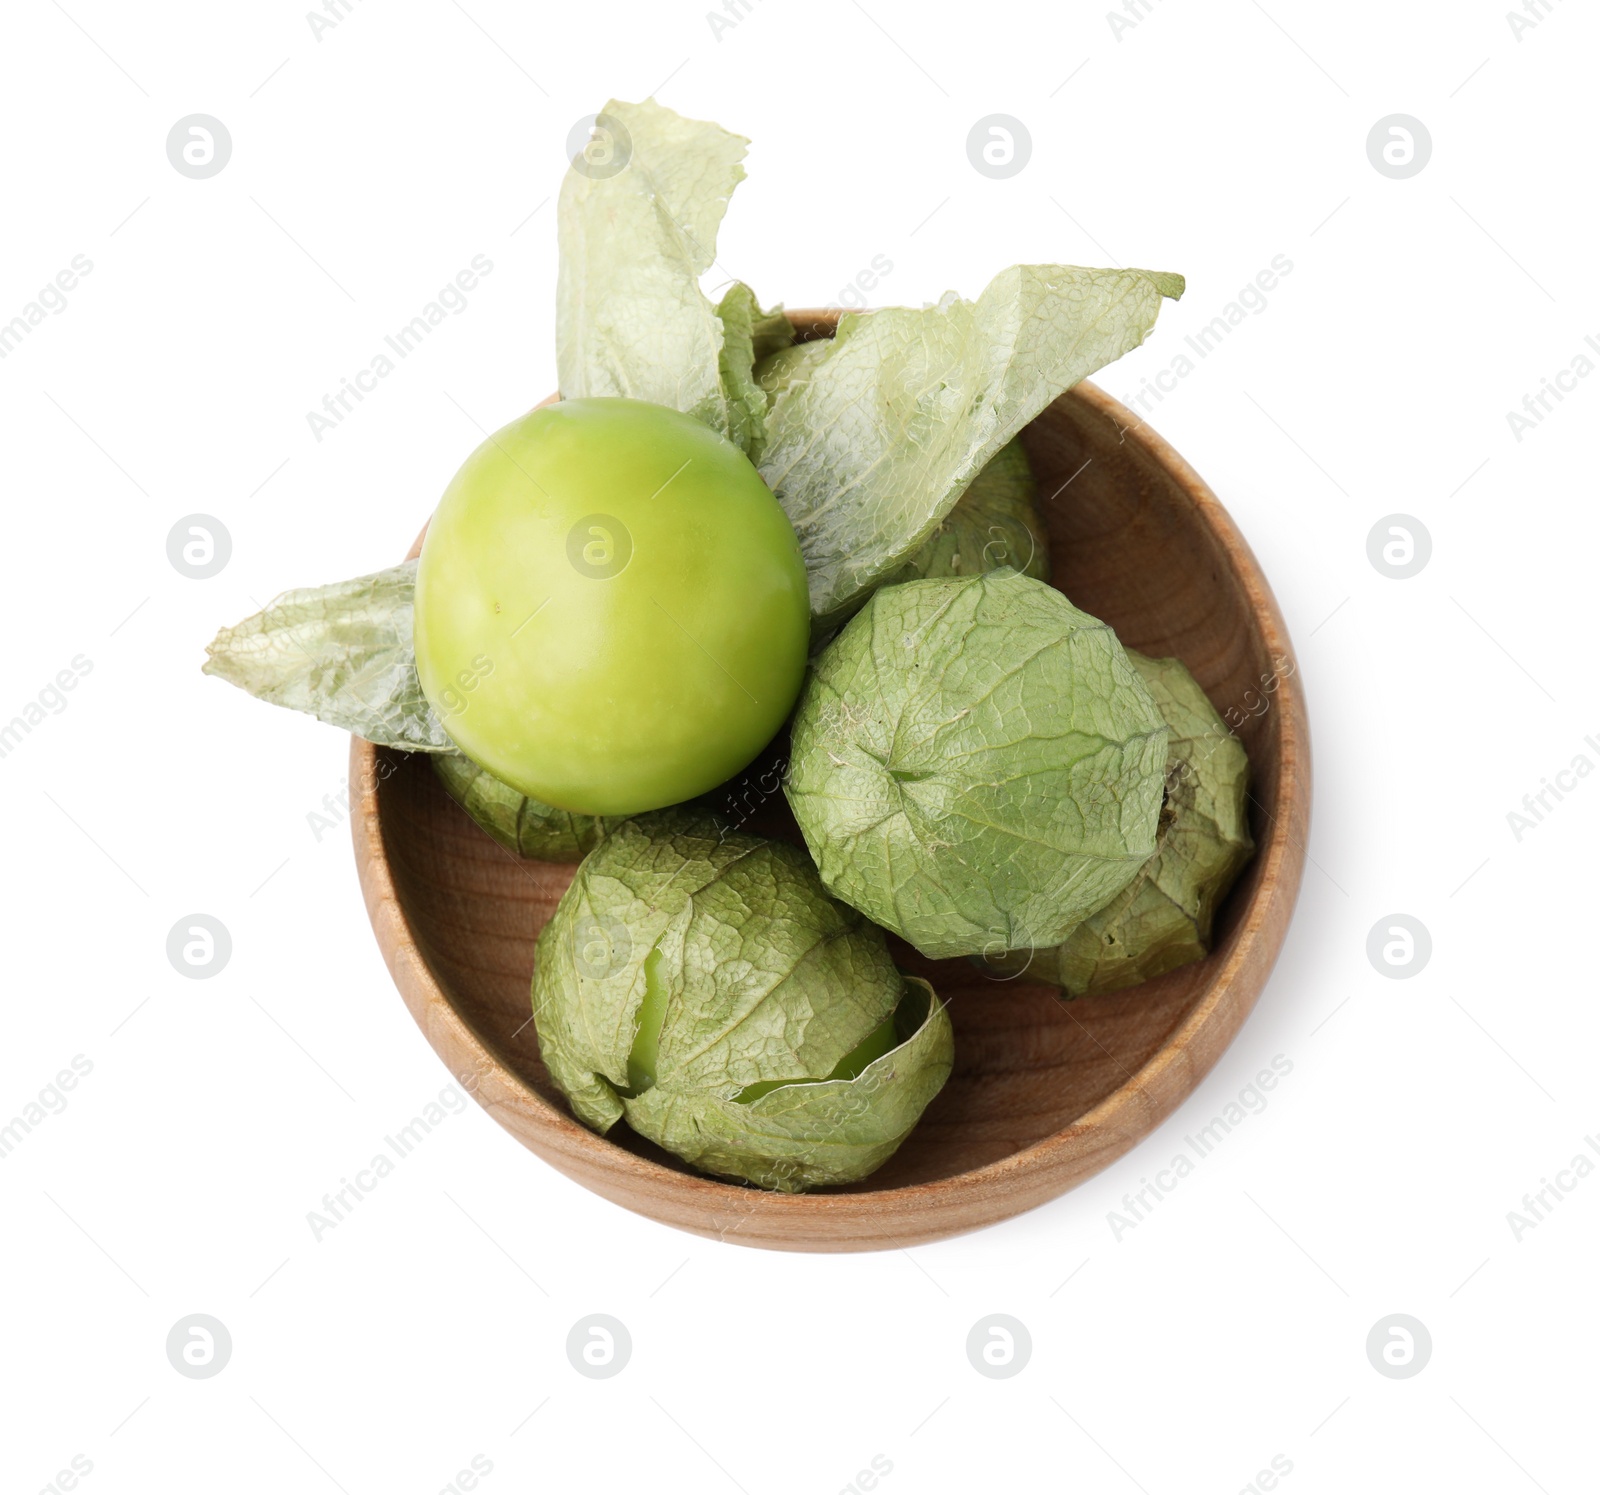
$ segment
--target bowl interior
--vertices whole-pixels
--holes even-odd
[[[1024,433],[1048,530],[1054,581],[1078,607],[1110,623],[1127,646],[1183,661],[1242,739],[1252,763],[1252,830],[1261,846],[1279,808],[1282,712],[1269,709],[1274,678],[1293,670],[1261,624],[1273,607],[1247,553],[1213,499],[1164,444],[1130,435],[1129,412],[1086,384],[1055,402]],[[955,1073],[896,1155],[872,1177],[839,1193],[881,1191],[947,1179],[989,1165],[1060,1133],[1134,1077],[1194,1008],[1237,939],[1267,864],[1259,854],[1219,912],[1214,952],[1207,960],[1121,993],[1063,1003],[1046,987],[983,978],[965,961],[928,961],[901,945],[901,965],[928,978],[950,1005],[957,1038]],[[535,939],[572,876],[572,867],[521,860],[498,846],[449,799],[425,758],[379,750],[376,788],[383,846],[397,898],[421,955],[447,1000],[500,1065],[564,1113],[565,1104],[541,1062],[529,1001]],[[726,789],[723,823],[799,841],[781,793],[783,745],[779,742]],[[684,1165],[620,1124],[605,1142],[684,1173]]]

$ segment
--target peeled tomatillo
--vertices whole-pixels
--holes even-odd
[[[451,738],[478,764],[523,793],[565,810],[592,815],[628,815],[689,800],[734,776],[772,739],[793,706],[804,673],[809,637],[807,578],[795,534],[774,496],[740,449],[699,421],[666,407],[624,398],[584,398],[538,408],[493,435],[472,453],[451,481],[429,525],[416,578],[414,632],[420,684]]]

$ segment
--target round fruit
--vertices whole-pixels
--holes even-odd
[[[422,689],[452,739],[476,762],[518,790],[558,808],[587,815],[628,815],[689,800],[735,775],[771,740],[788,714],[801,686],[809,638],[807,580],[794,531],[747,457],[723,437],[680,411],[628,398],[585,398],[542,406],[496,433],[474,451],[452,480],[427,530],[416,581],[414,631]]]

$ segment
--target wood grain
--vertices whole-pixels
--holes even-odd
[[[930,962],[901,946],[902,964],[928,977],[951,1006],[957,1041],[956,1071],[895,1158],[862,1184],[806,1195],[782,1195],[703,1178],[621,1125],[603,1139],[573,1119],[542,1065],[528,997],[535,938],[571,877],[572,868],[517,859],[488,838],[447,797],[426,760],[352,740],[353,831],[360,881],[379,946],[409,1010],[450,1070],[501,1125],[554,1167],[622,1206],[694,1233],[766,1248],[843,1252],[908,1246],[989,1225],[1053,1199],[1126,1153],[1188,1097],[1234,1037],[1257,999],[1282,945],[1301,881],[1310,808],[1310,750],[1299,676],[1277,604],[1249,548],[1210,489],[1164,441],[1098,388],[1083,383],[1046,410],[1023,435],[1038,478],[1056,582],[1077,606],[1111,623],[1125,643],[1149,654],[1180,657],[1237,729],[1253,764],[1252,825],[1259,852],[1219,914],[1217,945],[1209,959],[1129,991],[1062,1004],[1044,987],[986,980],[963,961]],[[755,830],[795,835],[776,784],[781,744],[733,786]],[[830,333],[832,313],[792,313],[804,337]]]

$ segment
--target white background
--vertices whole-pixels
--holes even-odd
[[[93,1071],[1,1161],[0,1486],[40,1492],[78,1455],[89,1491],[441,1492],[479,1454],[487,1488],[838,1493],[879,1455],[885,1491],[1240,1492],[1279,1455],[1287,1491],[1592,1489],[1597,1181],[1585,1178],[1520,1239],[1507,1216],[1597,1135],[1593,844],[1600,776],[1585,779],[1518,841],[1506,817],[1600,735],[1593,657],[1597,377],[1517,441],[1505,416],[1600,333],[1594,277],[1594,13],[1566,0],[1518,38],[1499,3],[1161,0],[1119,37],[1098,4],[759,0],[719,36],[695,3],[523,6],[508,0],[361,0],[319,40],[296,4],[13,0],[4,7],[2,321],[81,253],[94,270],[0,365],[7,554],[0,720],[18,712],[80,654],[93,670],[1,764],[8,1028],[0,1053],[0,1122],[81,1054]],[[1318,794],[1305,890],[1279,967],[1236,1045],[1167,1126],[1099,1178],[1019,1221],[911,1253],[809,1258],[713,1244],[636,1219],[556,1175],[472,1106],[446,1123],[319,1243],[305,1217],[450,1079],[394,993],[367,928],[344,825],[317,837],[307,816],[343,787],[345,739],[199,675],[204,642],[283,588],[367,572],[400,556],[466,451],[553,388],[554,199],[575,120],[646,93],[754,138],[718,260],[769,299],[826,304],[880,253],[894,265],[872,299],[916,304],[1020,261],[1120,262],[1185,272],[1189,294],[1103,385],[1126,397],[1280,253],[1293,272],[1150,417],[1214,485],[1259,555],[1285,610],[1312,713]],[[305,416],[479,252],[495,267],[447,324],[319,445]],[[1269,1102],[1120,1240],[1107,1215],[1278,1054],[1294,1065]],[[568,1328],[597,1311],[630,1327],[634,1358],[614,1380],[583,1380],[564,1356]],[[184,980],[164,954],[168,929],[197,910],[226,923],[234,956],[214,980]],[[180,1378],[163,1352],[169,1327],[197,1311],[227,1324],[233,1359],[214,1380]],[[965,1359],[967,1331],[995,1311],[1029,1326],[1033,1359],[1011,1380],[983,1379]],[[968,165],[967,130],[992,112],[1024,121],[1034,152],[1020,175],[989,181]],[[209,181],[180,176],[164,153],[170,126],[197,111],[227,124],[233,158]],[[1385,980],[1366,957],[1368,930],[1396,911],[1427,925],[1433,958],[1412,980]],[[1383,1378],[1366,1359],[1368,1329],[1397,1312],[1428,1325],[1433,1358],[1413,1379]],[[1424,121],[1434,154],[1420,175],[1393,181],[1368,162],[1367,132],[1392,112]],[[206,582],[168,564],[167,531],[195,511],[225,522],[233,559]],[[1433,559],[1403,582],[1368,563],[1368,531],[1397,511],[1427,526]]]

